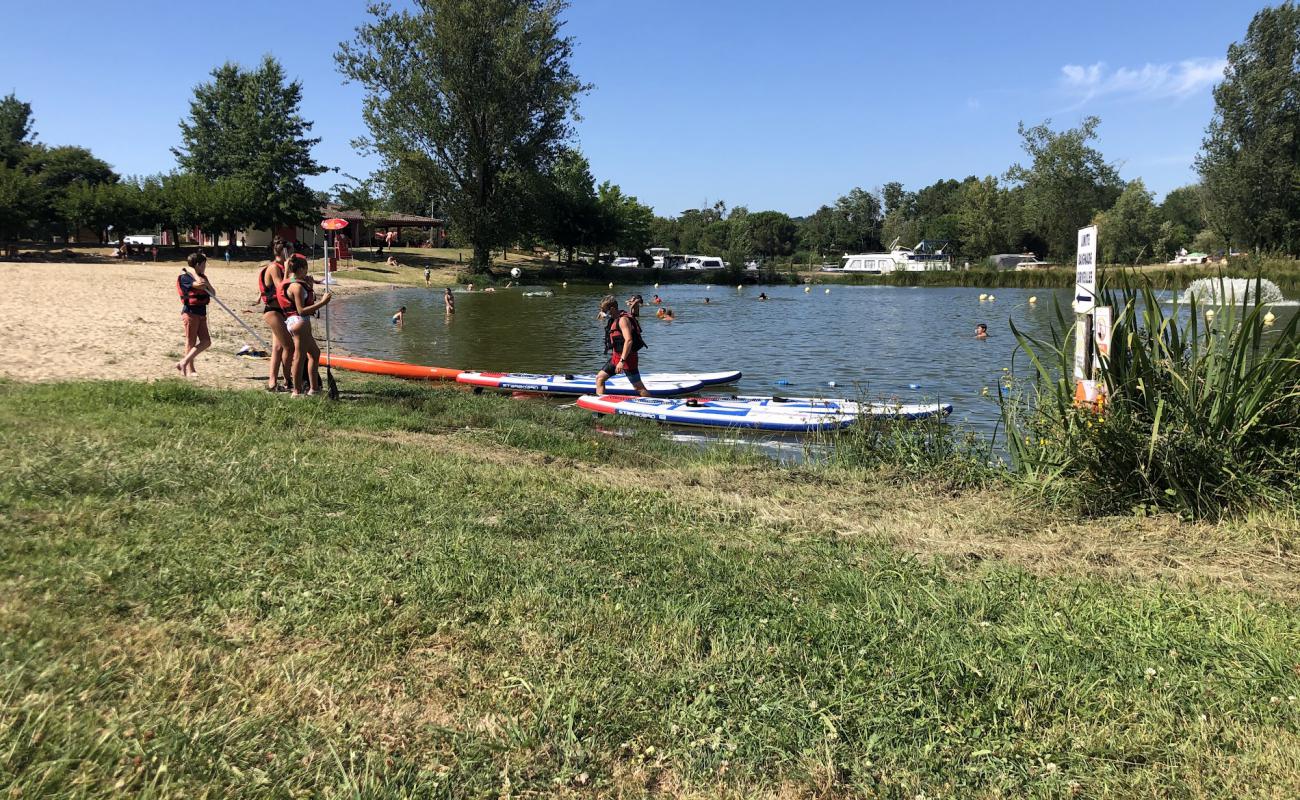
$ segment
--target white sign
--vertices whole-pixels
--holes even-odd
[[[1090,378],[1087,367],[1088,350],[1090,337],[1088,317],[1082,315],[1076,319],[1075,331],[1076,335],[1073,363],[1073,372],[1076,382]]]
[[[1094,357],[1095,368],[1100,368],[1102,357],[1109,359],[1113,321],[1112,316],[1112,308],[1108,306],[1097,306],[1093,312],[1094,342],[1095,346]]]
[[[1075,312],[1081,314],[1090,312],[1094,306],[1096,298],[1096,281],[1097,226],[1089,226],[1078,230],[1076,265],[1076,278],[1074,308]]]

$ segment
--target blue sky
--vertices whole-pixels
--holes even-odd
[[[582,101],[577,136],[598,180],[610,179],[666,215],[713,201],[805,215],[857,185],[870,190],[897,179],[913,190],[941,178],[1001,173],[1021,155],[1015,125],[1052,119],[1056,127],[1072,126],[1089,113],[1102,117],[1099,146],[1126,178],[1140,177],[1159,195],[1195,179],[1191,165],[1213,107],[1210,90],[1230,43],[1242,39],[1252,15],[1267,3],[1226,0],[1095,2],[770,2],[766,0],[576,0],[567,15],[567,32],[577,39],[574,69],[595,87]],[[0,53],[0,89],[33,103],[39,139],[50,144],[83,144],[127,175],[167,171],[192,88],[224,60],[253,64],[269,51],[304,85],[304,114],[316,122],[317,160],[351,174],[366,174],[374,164],[354,151],[349,141],[365,132],[359,113],[361,90],[343,83],[332,62],[333,49],[365,18],[364,3],[340,0],[307,3],[228,0],[219,5],[184,1],[112,3],[66,0],[27,6],[21,28],[33,36],[10,35]],[[327,189],[338,177],[325,175],[312,182]]]

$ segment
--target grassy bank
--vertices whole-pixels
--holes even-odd
[[[639,423],[609,437],[574,410],[437,388],[348,380],[340,405],[164,384],[0,385],[0,777],[12,796],[633,796],[836,797],[1151,796],[1295,797],[1300,791],[1300,626],[1294,519],[1264,517],[1215,527],[1163,518],[1079,521],[1046,516],[1003,487],[963,491],[909,479],[883,466],[777,466],[737,452],[681,449]]]

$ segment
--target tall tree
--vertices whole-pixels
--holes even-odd
[[[1099,227],[1098,240],[1102,250],[1102,260],[1106,263],[1138,263],[1144,259],[1149,260],[1156,255],[1155,247],[1160,234],[1160,212],[1140,178],[1129,183],[1111,208],[1096,218]]]
[[[837,199],[834,207],[835,237],[837,243],[851,252],[862,252],[878,248],[880,244],[881,228],[881,201],[874,195],[860,188],[855,187],[847,194]]]
[[[789,216],[779,211],[763,211],[748,214],[750,252],[768,259],[791,255],[795,249],[797,234],[797,226]]]
[[[1300,252],[1300,131],[1300,38],[1300,8],[1290,1],[1258,12],[1249,24],[1245,40],[1229,46],[1224,80],[1214,88],[1215,110],[1195,163],[1207,190],[1208,215],[1220,232],[1258,248],[1282,248],[1292,253]]]
[[[230,62],[212,71],[213,81],[196,87],[188,118],[181,121],[182,145],[172,150],[182,168],[211,183],[230,178],[241,182],[238,190],[222,191],[230,197],[251,197],[254,205],[247,211],[247,224],[266,228],[308,221],[316,215],[315,198],[303,179],[326,171],[312,157],[311,150],[321,139],[306,136],[314,125],[300,114],[302,87],[299,81],[289,81],[279,63],[268,54],[257,68],[248,71]],[[245,191],[252,186],[252,196]]]
[[[355,39],[341,44],[335,60],[347,79],[360,83],[367,92],[363,113],[371,135],[361,143],[379,154],[387,170],[416,155],[429,164],[427,191],[451,217],[454,226],[474,248],[473,268],[486,270],[493,247],[506,244],[519,229],[518,206],[510,188],[546,168],[570,134],[578,96],[588,88],[571,72],[572,39],[560,35],[563,0],[417,0],[412,11],[395,11],[384,3],[370,6],[372,20],[357,29]]]
[[[969,182],[962,186],[957,218],[963,253],[974,258],[983,258],[997,253],[1006,246],[1005,204],[995,176],[987,176],[982,179]]]
[[[19,100],[11,93],[0,100],[0,165],[15,167],[24,157],[28,148],[34,144],[36,134],[32,129],[32,110],[30,104]]]
[[[536,194],[538,232],[545,241],[556,246],[558,251],[564,253],[566,263],[572,265],[575,253],[583,245],[594,244],[601,223],[595,184],[587,159],[576,149],[566,148],[558,156],[540,182],[541,188]]]
[[[1106,163],[1100,152],[1088,144],[1095,136],[1100,119],[1091,115],[1084,119],[1079,127],[1060,132],[1051,130],[1050,121],[1028,128],[1021,122],[1018,128],[1025,152],[1031,159],[1029,166],[1014,164],[1005,175],[1009,181],[1023,186],[1025,225],[1045,240],[1053,258],[1065,259],[1075,252],[1077,228],[1088,225],[1096,213],[1111,206],[1123,188],[1115,166]]]
[[[597,206],[600,223],[596,238],[597,245],[601,248],[611,247],[617,250],[620,255],[644,258],[646,249],[651,245],[651,229],[654,216],[652,209],[639,202],[636,197],[624,194],[619,186],[605,180],[597,188]]]

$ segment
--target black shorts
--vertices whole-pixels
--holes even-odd
[[[621,373],[617,373],[617,364],[611,359],[599,370],[612,378],[620,374],[627,377],[629,381],[634,384],[642,382],[639,370],[635,365],[635,360],[632,367],[627,368]]]

